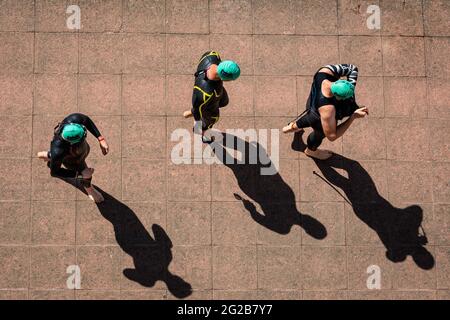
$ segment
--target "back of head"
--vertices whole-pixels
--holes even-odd
[[[338,80],[331,85],[331,91],[334,96],[339,99],[345,100],[351,98],[354,94],[354,92],[355,88],[353,84],[347,80]]]
[[[61,136],[63,139],[71,144],[75,144],[81,142],[86,136],[86,131],[85,127],[79,124],[74,123],[65,124],[61,132]]]
[[[234,61],[228,60],[224,60],[226,61],[223,61],[218,65],[217,72],[221,80],[225,81],[229,81],[236,80],[240,75],[240,68],[238,64]]]

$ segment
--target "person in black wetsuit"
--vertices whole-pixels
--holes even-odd
[[[68,116],[55,127],[53,140],[50,145],[50,151],[39,152],[38,157],[46,161],[49,168],[51,176],[62,178],[75,178],[80,180],[90,199],[98,203],[103,201],[103,196],[91,184],[92,177],[94,169],[88,167],[85,161],[90,151],[90,148],[86,140],[87,130],[98,139],[102,152],[105,156],[109,151],[109,147],[106,141],[92,120],[86,115],[79,113],[73,113]]]
[[[302,130],[307,127],[312,127],[313,131],[308,137],[307,142],[306,155],[321,160],[325,160],[333,154],[327,150],[319,150],[318,148],[325,137],[330,141],[334,141],[342,136],[356,118],[361,118],[368,115],[368,108],[358,106],[355,100],[354,91],[356,85],[358,74],[358,68],[351,64],[340,64],[336,65],[327,65],[319,69],[314,78],[309,97],[307,101],[305,112],[294,121],[282,129],[284,133],[303,131]],[[348,119],[338,125],[337,122],[348,116]],[[347,80],[341,80],[340,77],[347,77]]]
[[[192,99],[192,109],[183,113],[183,117],[188,118],[193,116],[195,120],[194,133],[202,133],[202,141],[205,143],[211,143],[214,137],[209,137],[205,134],[207,130],[212,128],[215,123],[219,120],[219,109],[228,105],[229,101],[228,95],[223,85],[223,81],[229,81],[236,80],[240,75],[240,68],[236,62],[229,60],[222,61],[219,54],[215,51],[208,51],[202,55],[195,75],[195,80]]]

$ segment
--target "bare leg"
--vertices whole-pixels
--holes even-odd
[[[104,201],[104,198],[100,192],[94,188],[91,184],[92,176],[94,172],[94,168],[87,168],[81,172],[84,179],[82,180],[82,184],[84,188],[87,193],[89,198],[93,201],[97,203],[100,203]]]

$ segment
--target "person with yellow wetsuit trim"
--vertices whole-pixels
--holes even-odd
[[[229,60],[222,61],[218,52],[214,51],[208,51],[201,56],[195,75],[195,80],[192,99],[192,109],[183,113],[185,119],[193,116],[199,128],[201,123],[202,142],[207,143],[211,143],[214,137],[208,137],[205,133],[218,121],[220,113],[219,109],[226,106],[229,101],[228,95],[223,85],[223,81],[232,81],[237,79],[240,75],[240,70],[239,66],[236,62]],[[194,125],[194,132],[199,133],[196,129]]]

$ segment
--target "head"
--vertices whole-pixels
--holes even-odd
[[[62,139],[63,139],[71,144],[75,144],[80,142],[84,140],[86,137],[87,131],[86,133],[86,128],[82,125],[74,123],[65,124],[61,132],[61,135]]]
[[[334,96],[339,100],[345,100],[351,98],[354,94],[355,87],[353,84],[346,80],[338,80],[331,85],[331,91]]]
[[[240,75],[240,69],[239,65],[235,62],[230,60],[226,60],[224,61],[223,61],[218,65],[217,72],[218,75],[222,81],[229,81],[236,80]]]

